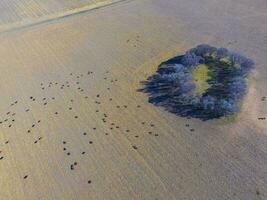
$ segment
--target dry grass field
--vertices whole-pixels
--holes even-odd
[[[0,129],[0,199],[7,200],[124,200],[128,199],[145,200],[262,200],[267,199],[267,125],[265,120],[258,120],[267,116],[267,78],[267,58],[267,0],[197,0],[127,0],[123,1],[63,0],[56,1],[28,0],[0,1]],[[155,72],[160,63],[201,43],[225,47],[245,54],[254,60],[256,64],[241,111],[234,122],[226,122],[218,120],[203,121],[179,117],[148,103],[146,94],[137,92],[142,81]]]

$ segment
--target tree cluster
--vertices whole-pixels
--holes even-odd
[[[229,51],[224,48],[216,48],[206,44],[202,44],[188,51],[183,55],[175,57],[160,64],[155,74],[151,76],[145,81],[142,82],[143,87],[139,90],[149,94],[149,102],[155,105],[164,107],[167,110],[180,116],[198,118],[203,120],[207,120],[231,115],[239,111],[241,102],[246,92],[246,79],[254,65],[254,62],[244,56],[234,52]],[[211,78],[207,81],[210,86],[206,91],[201,94],[195,94],[196,85],[193,83],[192,71],[200,65],[198,64],[203,64],[207,65],[209,72]]]

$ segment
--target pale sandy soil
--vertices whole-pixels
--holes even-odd
[[[79,12],[79,9],[67,16],[58,18],[57,13],[51,18],[46,18],[46,14],[31,20],[15,26],[8,25],[0,33],[0,90],[1,94],[0,109],[0,199],[14,200],[59,199],[91,199],[124,200],[128,199],[155,200],[177,199],[198,200],[248,200],[267,199],[267,146],[266,121],[257,118],[267,116],[267,101],[261,101],[262,97],[267,96],[266,77],[267,28],[266,1],[232,0],[132,0],[114,4],[97,9]],[[242,110],[235,122],[227,123],[216,121],[203,122],[199,120],[180,118],[148,103],[146,95],[136,91],[140,86],[140,82],[156,70],[159,63],[200,43],[207,43],[217,46],[221,46],[244,53],[256,62],[256,68]],[[51,5],[47,8],[50,14],[55,7]],[[62,0],[62,8],[66,5]],[[16,6],[19,2],[12,1]]]
[[[79,13],[90,10],[96,9],[110,5],[125,0],[56,0],[58,1],[52,0],[0,0],[0,30],[1,32],[16,28],[20,29],[23,27],[44,22],[47,22],[51,20],[57,19],[71,15],[75,13]]]

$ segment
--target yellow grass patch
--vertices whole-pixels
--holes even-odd
[[[196,93],[200,94],[206,91],[210,86],[207,81],[208,80],[212,77],[209,76],[209,71],[208,66],[204,64],[200,64],[196,69],[194,69],[192,73],[193,81],[196,87]]]

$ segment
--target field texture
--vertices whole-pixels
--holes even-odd
[[[0,1],[0,95],[0,199],[7,200],[89,200],[123,200],[127,199],[146,200],[194,200],[267,200],[267,125],[265,119],[267,112],[267,69],[266,53],[267,49],[267,2],[263,0],[138,0],[114,2],[86,1],[51,0],[17,1]],[[179,117],[149,103],[147,94],[136,91],[141,87],[140,83],[156,71],[160,63],[197,45],[204,43],[237,51],[246,55],[255,61],[255,66],[242,107],[235,120],[228,122],[217,120],[204,121]],[[196,72],[196,76],[206,76],[205,67],[202,71]],[[207,87],[200,82],[199,87],[200,91]]]

